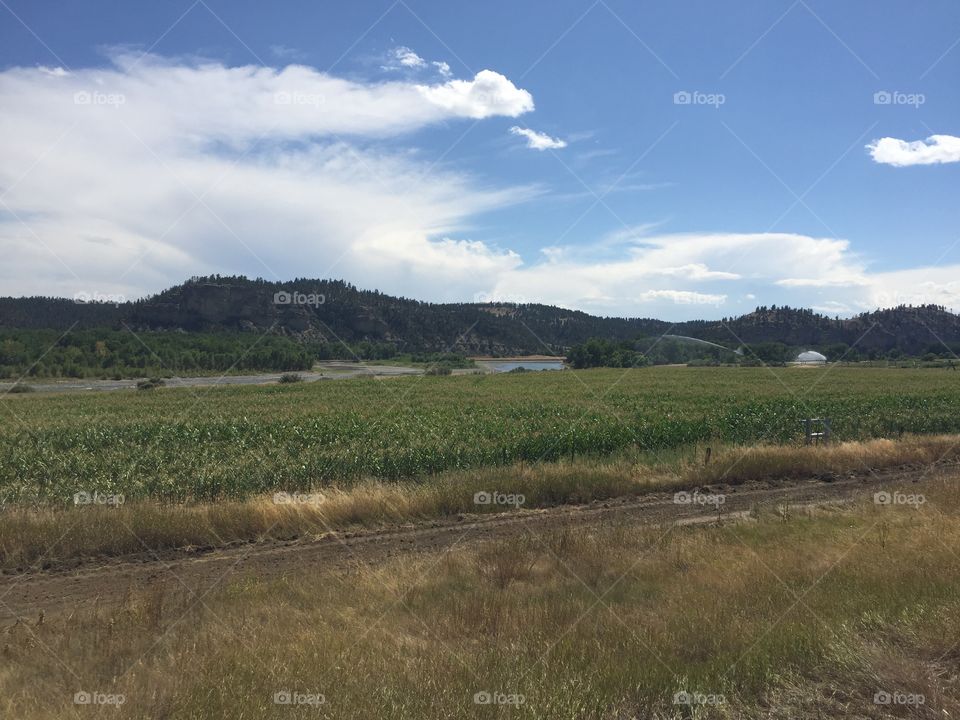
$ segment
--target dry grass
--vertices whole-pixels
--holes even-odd
[[[955,475],[924,483],[928,501],[920,510],[864,504],[799,511],[786,520],[762,511],[750,523],[668,529],[621,525],[540,535],[433,556],[400,559],[343,575],[313,571],[272,583],[245,581],[221,587],[199,601],[174,584],[131,596],[120,608],[79,609],[73,615],[5,628],[1,636],[0,716],[26,719],[87,717],[98,711],[115,718],[397,718],[519,717],[555,720],[634,718],[807,718],[956,717],[960,711],[960,556],[960,506]],[[120,709],[74,706],[72,694],[81,690],[126,696]],[[274,705],[274,694],[284,690],[326,696],[320,707]],[[674,693],[682,690],[723,697],[724,703],[691,707],[673,704]],[[475,706],[476,692],[524,695],[522,706]],[[876,705],[878,691],[901,697],[924,695],[923,705]]]
[[[694,448],[655,462],[648,457],[617,457],[442,474],[416,483],[367,482],[345,489],[325,488],[319,496],[322,502],[307,501],[278,504],[271,495],[247,500],[189,504],[164,504],[146,501],[128,502],[119,506],[92,505],[36,508],[7,507],[0,515],[0,568],[40,568],[95,557],[164,552],[173,549],[223,547],[234,543],[316,536],[357,525],[372,527],[467,513],[509,511],[509,506],[475,504],[474,495],[480,491],[524,495],[526,508],[571,504],[709,484],[734,484],[761,479],[853,473],[958,460],[960,436],[922,436],[898,440],[876,440],[819,447],[766,446],[716,449],[709,464],[703,464],[704,448]]]
[[[773,477],[782,478],[854,473],[865,474],[870,471],[911,466],[929,466],[935,463],[955,462],[960,456],[960,435],[911,437],[899,440],[879,439],[860,442],[848,442],[822,446],[788,446],[766,445],[725,449],[717,455],[715,461],[700,467],[688,467],[684,475],[686,479],[707,484],[725,482],[730,484]]]

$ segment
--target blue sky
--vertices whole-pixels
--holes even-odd
[[[94,294],[135,297],[202,273],[344,278],[360,286],[434,301],[498,299],[559,304],[599,314],[692,318],[740,314],[759,304],[788,303],[846,315],[880,306],[929,301],[960,309],[960,138],[960,6],[956,3],[778,1],[474,3],[404,2],[25,2],[0,2],[0,247],[17,260],[0,269],[0,294]]]

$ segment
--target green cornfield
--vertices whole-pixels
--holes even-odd
[[[241,497],[277,489],[305,490],[334,485],[344,487],[363,479],[423,479],[442,471],[559,460],[575,456],[602,456],[629,449],[655,453],[698,443],[801,443],[803,417],[830,417],[837,440],[896,436],[902,433],[960,433],[960,374],[946,369],[816,368],[655,368],[550,372],[503,375],[336,380],[287,385],[85,393],[3,395],[3,422],[0,432],[0,503],[42,504],[70,502],[78,490],[171,501]]]

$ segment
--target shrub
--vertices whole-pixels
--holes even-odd
[[[25,385],[21,383],[15,383],[8,391],[8,393],[13,394],[31,393],[36,389],[29,385]]]
[[[303,382],[303,377],[298,373],[284,373],[279,377],[279,382],[285,384]]]

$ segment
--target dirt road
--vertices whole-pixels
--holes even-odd
[[[153,553],[85,565],[78,568],[0,575],[0,619],[36,619],[41,611],[48,613],[92,603],[109,606],[121,601],[131,590],[147,588],[159,583],[186,590],[199,598],[236,578],[254,576],[266,579],[375,563],[400,554],[439,551],[484,540],[508,539],[527,533],[537,535],[567,526],[587,526],[610,522],[626,522],[656,525],[701,523],[742,519],[755,509],[849,501],[854,496],[874,493],[882,488],[901,489],[912,483],[927,482],[951,470],[934,472],[901,470],[856,477],[761,482],[704,490],[724,495],[722,506],[706,502],[676,503],[673,493],[656,493],[577,506],[564,506],[541,510],[525,510],[489,515],[470,515],[406,525],[388,529],[333,533],[318,539],[246,544],[203,552],[175,551],[162,556]]]
[[[297,372],[303,382],[314,382],[319,380],[346,379],[361,377],[383,378],[423,374],[422,369],[409,367],[332,361],[317,364],[316,370]],[[283,374],[278,372],[246,375],[220,375],[165,378],[165,387],[174,388],[276,384]],[[141,378],[134,379],[112,380],[95,379],[48,382],[32,382],[26,380],[22,383],[39,392],[104,391],[127,390],[134,389]],[[15,383],[0,383],[0,394],[8,392]]]

